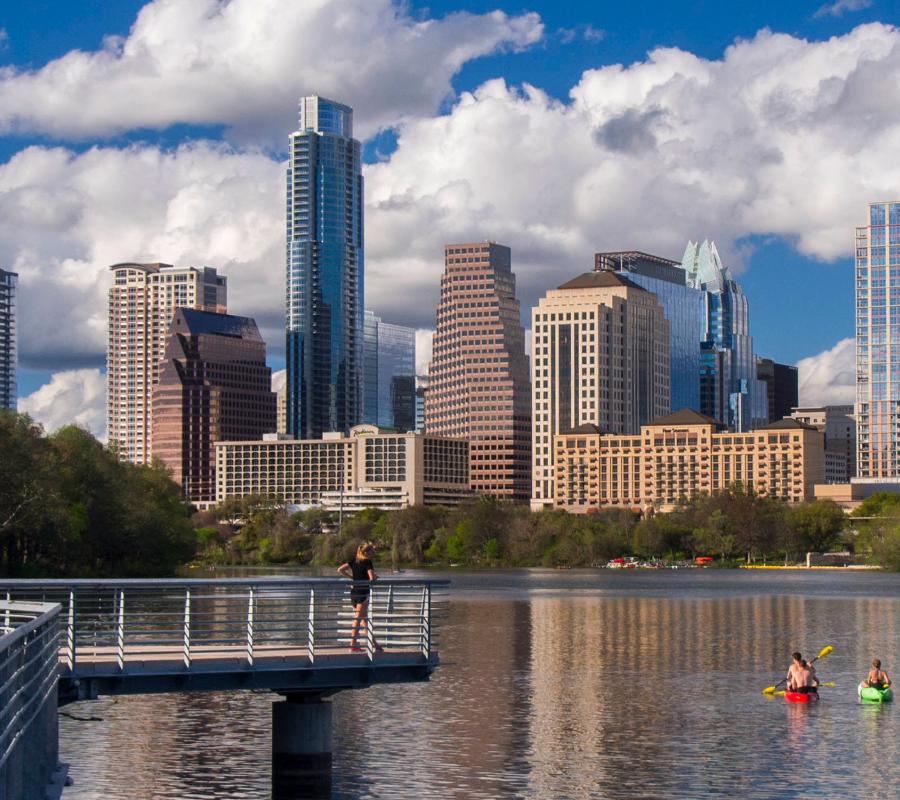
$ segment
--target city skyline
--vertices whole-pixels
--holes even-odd
[[[396,46],[362,76],[340,71],[321,76],[308,53],[297,57],[294,81],[281,81],[248,104],[246,89],[272,80],[252,57],[237,69],[252,82],[228,85],[215,108],[201,95],[224,62],[236,63],[230,35],[253,15],[274,15],[269,5],[236,1],[221,18],[193,21],[189,36],[202,52],[211,46],[209,24],[221,26],[220,51],[183,92],[193,103],[140,103],[143,92],[163,97],[179,66],[163,58],[155,78],[147,80],[135,49],[96,51],[101,34],[168,42],[173,55],[185,40],[161,6],[136,19],[137,3],[110,10],[51,42],[39,22],[17,9],[7,23],[3,56],[10,67],[0,82],[0,179],[8,213],[0,234],[0,267],[20,272],[20,405],[51,428],[74,419],[102,433],[103,296],[108,263],[127,259],[213,265],[226,274],[242,299],[240,311],[258,319],[265,339],[273,344],[272,369],[280,369],[277,250],[283,251],[283,143],[298,96],[317,90],[357,109],[367,187],[369,306],[383,318],[424,330],[436,300],[440,245],[447,241],[501,238],[521,254],[517,271],[523,310],[529,308],[546,287],[586,268],[594,252],[635,247],[675,259],[688,239],[714,238],[751,300],[756,351],[783,363],[816,357],[801,367],[801,403],[841,402],[853,386],[852,232],[866,203],[896,194],[889,174],[876,167],[898,147],[897,125],[887,117],[870,125],[871,143],[834,97],[863,102],[891,70],[897,28],[879,24],[887,7],[878,3],[856,13],[817,14],[818,6],[778,10],[755,8],[734,19],[710,8],[696,32],[670,32],[664,21],[679,9],[660,7],[659,23],[625,42],[628,9],[595,11],[575,6],[562,12],[537,2],[532,9],[487,14],[459,3],[407,9],[378,0],[359,10],[359,24],[378,18],[381,34]],[[324,21],[301,8],[279,17],[279,27],[314,43]],[[388,92],[389,76],[415,63],[427,66],[422,92]],[[795,315],[791,299],[812,282],[822,295]],[[828,158],[838,198],[807,167]],[[773,115],[778,93],[794,93],[793,119]],[[52,61],[67,88],[64,96],[45,96]],[[427,42],[407,45],[407,32],[427,19]],[[716,158],[697,160],[708,150],[705,131],[720,138]],[[667,161],[673,136],[685,144],[677,164]],[[838,94],[818,95],[809,87],[828,80]],[[562,152],[551,154],[540,141],[566,142]],[[124,86],[138,102],[114,103]],[[736,113],[722,115],[721,97],[727,95]],[[731,118],[744,120],[741,137],[728,125]],[[122,175],[145,191],[126,193]],[[338,46],[355,47],[355,27]],[[463,53],[449,47],[467,39],[474,44]],[[690,98],[677,87],[690,84],[698,93]],[[59,105],[79,101],[78,115]],[[28,207],[45,208],[39,223]],[[438,141],[450,157],[436,159]],[[29,105],[20,102],[27,82]]]

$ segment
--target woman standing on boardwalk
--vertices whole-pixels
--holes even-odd
[[[368,628],[367,610],[370,598],[370,583],[377,580],[372,561],[375,551],[375,545],[370,541],[364,541],[359,546],[354,558],[340,566],[337,571],[352,581],[350,595],[355,613],[351,631],[350,652],[363,652],[357,645],[357,639],[360,627]],[[380,652],[383,648],[376,642],[373,634],[372,639],[375,650]]]

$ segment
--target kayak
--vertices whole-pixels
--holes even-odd
[[[872,687],[865,687],[861,682],[858,687],[858,696],[863,700],[875,702],[889,702],[893,700],[893,692],[891,687],[887,687],[883,689],[879,689]]]
[[[784,697],[787,702],[806,703],[818,700],[818,694],[813,692],[807,693],[789,691],[785,691]]]

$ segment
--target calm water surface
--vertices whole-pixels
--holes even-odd
[[[900,796],[900,705],[859,705],[854,688],[873,657],[881,657],[890,673],[900,680],[900,575],[819,572],[774,574],[721,571],[637,572],[523,570],[488,573],[454,573],[441,636],[442,665],[429,683],[340,693],[335,699],[334,798],[547,798],[892,798]],[[66,800],[93,798],[269,798],[271,693],[121,697],[68,706],[61,722],[61,750],[76,784],[65,793]],[[763,697],[759,691],[782,677],[793,649],[814,654],[827,643],[836,652],[820,664],[820,678],[838,683],[810,708]]]

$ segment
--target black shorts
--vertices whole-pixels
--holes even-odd
[[[803,687],[799,687],[793,690],[795,693],[804,694],[817,694],[817,687],[811,686],[805,686]]]
[[[350,594],[351,603],[352,603],[354,607],[362,603],[366,603],[369,600],[370,592],[368,588],[352,588]]]

